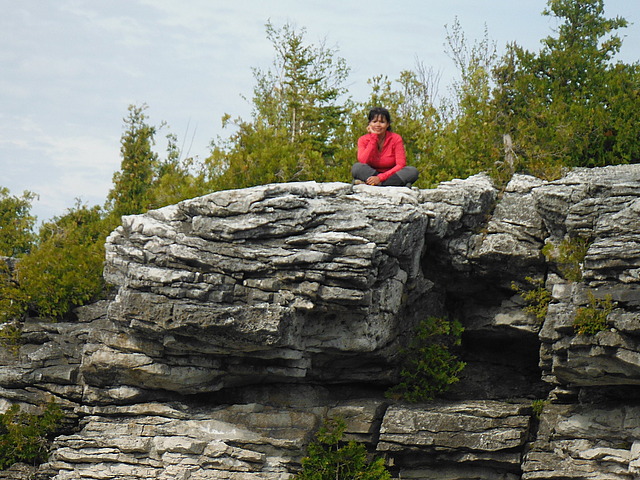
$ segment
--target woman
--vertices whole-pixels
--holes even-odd
[[[419,173],[415,167],[407,166],[405,152],[402,137],[391,131],[391,120],[388,110],[377,106],[369,112],[368,119],[367,134],[362,136],[358,141],[357,163],[352,166],[352,174],[355,184],[360,184],[388,186],[409,186],[417,180]]]

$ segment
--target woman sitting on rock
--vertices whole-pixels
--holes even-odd
[[[407,166],[403,140],[401,136],[391,131],[391,119],[388,109],[377,107],[370,110],[368,118],[367,134],[359,138],[357,156],[358,162],[352,166],[352,175],[354,179],[354,184],[360,184],[388,186],[409,186],[417,180],[419,173],[415,167]]]

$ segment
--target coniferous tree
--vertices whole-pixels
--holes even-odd
[[[274,47],[275,55],[272,68],[266,71],[254,69],[256,84],[253,94],[253,111],[251,120],[236,119],[232,121],[238,130],[226,141],[216,141],[211,157],[207,161],[214,189],[236,188],[265,183],[304,180],[330,180],[336,166],[336,153],[344,148],[345,124],[348,100],[340,101],[346,90],[344,85],[348,72],[345,60],[338,57],[335,50],[327,47],[322,43],[318,45],[308,44],[304,41],[305,29],[297,30],[288,24],[278,30],[270,22],[266,26],[267,37]],[[232,119],[226,114],[222,125],[227,125]],[[344,178],[349,174],[345,169]]]
[[[36,222],[36,217],[31,214],[31,202],[37,197],[34,193],[27,191],[23,192],[22,197],[11,195],[9,189],[0,186],[0,256],[15,257],[26,253],[32,248],[35,238],[33,230]]]
[[[113,187],[109,193],[107,199],[111,212],[116,216],[141,213],[149,206],[149,194],[158,160],[157,155],[152,149],[155,143],[156,127],[147,124],[148,116],[143,112],[147,109],[146,105],[140,106],[130,105],[128,109],[129,114],[124,120],[126,129],[121,139],[121,169],[113,175]]]
[[[539,53],[530,52],[514,43],[509,45],[506,53],[495,72],[497,87],[494,102],[498,111],[500,128],[513,137],[520,160],[519,169],[545,177],[558,177],[562,167],[589,166],[634,162],[640,158],[640,147],[636,133],[640,106],[640,73],[637,66],[612,62],[623,41],[613,32],[628,25],[623,18],[604,18],[604,0],[549,0],[548,7],[542,14],[556,17],[561,21],[556,35],[545,38]]]

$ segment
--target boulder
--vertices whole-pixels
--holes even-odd
[[[86,347],[82,374],[86,384],[106,390],[117,385],[145,389],[162,389],[189,394],[215,391],[225,387],[260,382],[338,382],[389,381],[402,336],[414,325],[421,303],[429,300],[431,285],[421,277],[420,258],[428,221],[415,191],[406,188],[388,189],[308,182],[296,184],[277,184],[215,193],[141,215],[125,217],[122,225],[107,239],[106,279],[118,287],[118,294],[108,311],[108,318],[116,330],[129,337],[123,348],[118,337],[101,338]]]

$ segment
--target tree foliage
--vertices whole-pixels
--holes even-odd
[[[349,70],[344,59],[337,56],[337,52],[322,43],[318,45],[305,43],[305,29],[296,29],[288,23],[278,30],[270,22],[266,26],[267,37],[274,47],[275,55],[272,68],[265,71],[254,69],[255,86],[252,99],[253,111],[251,120],[236,119],[231,122],[231,115],[223,116],[223,126],[233,123],[237,131],[226,140],[215,142],[212,154],[207,161],[215,189],[244,187],[263,183],[309,180],[331,180],[336,168],[344,167],[336,163],[337,153],[344,148],[345,125],[347,106],[338,102],[346,92],[345,82]],[[349,172],[345,167],[343,177]]]
[[[458,69],[461,78],[452,84],[452,96],[444,103],[444,114],[446,118],[440,138],[439,158],[440,170],[439,175],[434,176],[434,180],[439,181],[455,178],[465,178],[478,172],[492,170],[495,163],[501,156],[501,137],[496,130],[496,112],[491,103],[492,85],[491,70],[496,61],[496,46],[490,39],[486,30],[483,38],[472,45],[468,43],[457,19],[447,34],[448,52]]]
[[[299,480],[386,480],[392,478],[386,468],[382,457],[371,459],[364,445],[355,441],[341,442],[346,428],[345,422],[340,419],[328,419],[319,430],[316,436],[316,440],[308,446],[307,454],[302,460],[302,470],[295,478]]]
[[[36,465],[45,461],[48,456],[49,435],[53,433],[58,427],[63,415],[61,408],[56,404],[52,402],[44,407],[42,414],[33,414],[21,411],[19,405],[13,405],[4,413],[0,415],[0,470],[3,470],[18,462]]]
[[[69,210],[65,215],[55,218],[41,227],[37,244],[30,253],[19,260],[12,272],[6,269],[0,274],[0,322],[5,322],[22,317],[28,313],[56,319],[62,318],[74,308],[98,297],[104,288],[102,273],[104,258],[104,243],[106,236],[106,224],[99,207],[91,208],[77,204],[75,208]]]
[[[36,219],[31,213],[31,202],[37,197],[33,192],[25,191],[21,197],[11,195],[9,190],[5,187],[0,187],[0,256],[15,257],[27,253],[33,245],[35,238],[33,231]]]
[[[500,114],[498,125],[500,129],[514,138],[520,160],[518,169],[545,177],[557,177],[562,167],[593,166],[634,162],[638,160],[640,144],[636,128],[640,103],[640,78],[637,64],[629,65],[613,62],[614,57],[620,50],[621,38],[613,32],[628,25],[623,18],[605,19],[603,0],[550,0],[544,14],[555,17],[560,21],[556,36],[544,39],[539,53],[530,52],[514,43],[508,46],[507,51],[495,73],[497,86],[494,101],[497,110]]]
[[[165,159],[157,161],[153,174],[153,179],[149,189],[147,203],[143,205],[141,210],[134,213],[141,213],[147,210],[177,203],[185,199],[208,193],[208,187],[205,183],[201,164],[191,157],[183,158],[182,153],[177,144],[177,137],[170,133],[166,136],[167,142],[167,153]]]
[[[419,323],[414,337],[407,348],[402,351],[403,359],[400,375],[401,381],[387,392],[389,396],[401,398],[410,402],[428,401],[447,391],[451,385],[459,381],[458,375],[464,368],[466,364],[458,359],[455,354],[451,351],[453,347],[460,345],[463,328],[460,322],[447,320],[435,317],[430,317]]]
[[[155,139],[159,129],[165,126],[164,122],[159,128],[150,124],[146,114],[147,104],[139,106],[131,104],[128,108],[129,114],[124,119],[124,131],[121,138],[121,168],[113,175],[113,186],[108,195],[106,207],[110,215],[118,218],[123,215],[138,214],[153,208],[157,208],[204,193],[203,174],[191,172],[195,161],[191,158],[182,159],[176,136],[170,133],[167,136],[167,157],[161,160],[158,153],[154,151]]]
[[[149,125],[145,113],[146,105],[141,106],[129,105],[129,114],[124,120],[126,129],[121,139],[121,169],[113,175],[113,187],[109,193],[108,199],[111,203],[111,212],[118,216],[139,213],[145,210],[149,202],[149,192],[158,160],[157,155],[152,148],[155,143],[156,127]]]

